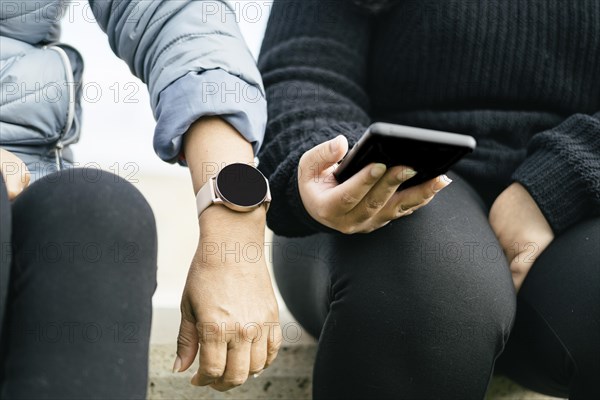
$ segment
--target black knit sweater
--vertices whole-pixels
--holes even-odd
[[[260,158],[262,171],[269,177],[274,201],[268,215],[268,225],[279,235],[298,236],[329,230],[311,218],[302,205],[297,186],[297,165],[302,153],[314,146],[339,134],[345,134],[352,146],[372,121],[384,121],[469,134],[478,140],[478,150],[455,166],[455,171],[474,185],[488,203],[514,180],[526,187],[557,234],[581,220],[600,213],[600,0],[400,0],[378,13],[372,13],[350,1],[281,1],[274,3],[259,61],[267,92],[270,120]]]

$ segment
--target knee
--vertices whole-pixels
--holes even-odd
[[[110,226],[112,231],[132,232],[136,230],[155,231],[155,222],[151,208],[140,192],[129,182],[109,172],[103,170],[87,168],[70,168],[48,175],[32,184],[14,203],[15,213],[29,220],[35,220],[39,223],[52,223],[66,225],[77,221],[82,228],[86,226]]]
[[[335,299],[332,308],[338,320],[345,321],[347,326],[379,326],[378,335],[387,332],[391,340],[401,332],[405,339],[442,345],[454,346],[460,343],[464,345],[483,346],[498,354],[506,343],[514,322],[516,307],[515,297],[511,295],[501,298],[485,293],[485,288],[469,295],[450,287],[443,293],[428,293],[426,289],[427,282],[422,282],[422,288],[410,292],[401,290],[395,291],[367,284],[356,286],[352,285],[339,293],[334,294]]]
[[[496,258],[491,250],[478,252],[446,253],[446,248],[462,246],[456,239],[450,240],[436,235],[434,230],[423,233],[410,236],[393,227],[386,232],[382,229],[381,235],[371,235],[368,243],[344,245],[342,251],[345,255],[343,261],[337,260],[332,279],[332,293],[337,310],[350,325],[362,326],[367,318],[374,326],[386,327],[392,341],[398,332],[403,332],[404,338],[414,344],[435,342],[444,347],[460,345],[465,346],[479,346],[490,354],[500,352],[507,340],[513,323],[516,309],[516,298],[506,260],[499,254]],[[481,243],[480,248],[487,244],[480,239],[464,234],[462,238],[466,244]]]
[[[79,255],[82,261],[96,260],[101,255],[100,261],[109,256],[115,261],[106,265],[126,265],[130,269],[137,264],[136,269],[148,267],[156,270],[157,237],[155,220],[151,208],[141,193],[130,183],[107,171],[85,168],[74,168],[60,171],[46,176],[36,181],[16,199],[13,205],[13,243],[15,247],[42,254],[41,261],[46,257],[46,253],[59,256]],[[91,262],[97,266],[99,262]]]

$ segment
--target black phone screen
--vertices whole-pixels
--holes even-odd
[[[421,183],[445,173],[458,161],[465,155],[473,151],[474,147],[468,140],[464,146],[456,143],[444,143],[444,135],[451,135],[455,137],[459,135],[436,132],[439,141],[429,137],[427,141],[415,138],[401,137],[372,131],[353,148],[342,162],[334,174],[339,183],[343,182],[371,163],[382,163],[389,167],[403,165],[413,168],[417,173],[414,177],[403,183],[398,190],[404,189]],[[468,138],[474,142],[469,136],[460,135]]]

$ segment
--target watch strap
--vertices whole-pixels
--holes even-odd
[[[214,182],[214,178],[210,178],[202,187],[199,191],[196,196],[196,201],[197,213],[199,217],[204,210],[213,204],[215,199]]]

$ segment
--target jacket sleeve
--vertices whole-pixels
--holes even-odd
[[[600,215],[600,111],[592,115],[575,114],[556,127],[539,133],[533,136],[529,143],[527,157],[513,175],[513,180],[522,184],[534,199],[556,234],[560,233],[584,218]]]
[[[298,190],[298,162],[303,153],[318,144],[343,133],[352,147],[369,123],[368,109],[369,101],[366,91],[366,75],[370,22],[370,17],[348,1],[280,0],[274,2],[261,53],[259,64],[265,83],[268,102],[269,120],[263,148],[259,156],[261,170],[269,177],[273,199],[267,218],[268,225],[277,234],[287,236],[304,236],[320,231],[329,232],[333,231],[314,220],[304,208]]]
[[[256,153],[263,139],[266,122],[266,105],[261,78],[252,55],[247,48],[237,25],[235,13],[225,0],[199,1],[178,1],[90,0],[91,8],[101,28],[107,33],[110,45],[115,54],[126,62],[132,72],[148,86],[152,108],[157,122],[154,140],[155,152],[166,161],[176,161],[181,149],[182,136],[193,122],[204,115],[220,115],[235,127],[254,147]]]

